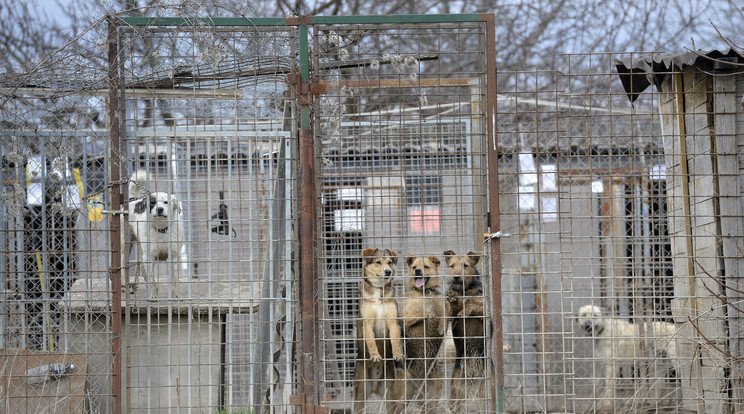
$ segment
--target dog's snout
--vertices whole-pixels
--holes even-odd
[[[585,332],[590,333],[592,332],[592,323],[588,321],[586,321],[581,325]]]
[[[166,210],[162,207],[157,207],[156,211],[158,215],[163,215],[165,211]]]
[[[422,273],[421,269],[415,269],[414,274],[417,276],[421,276],[422,274]]]
[[[392,270],[388,269],[386,269],[384,273],[386,277],[390,277],[393,273]]]

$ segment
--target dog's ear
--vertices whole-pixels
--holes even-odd
[[[449,263],[449,261],[457,254],[452,250],[446,250],[448,251],[444,251],[443,254],[445,257],[445,261],[448,265]]]
[[[432,256],[428,259],[437,267],[439,267],[441,263],[440,264],[440,260],[436,257]]]
[[[373,259],[373,256],[375,256],[379,250],[378,248],[366,248],[368,249],[364,249],[362,253],[366,262],[366,263],[370,263]]]
[[[475,253],[471,251],[470,250],[467,254],[473,263],[473,265],[477,265],[479,263],[480,257],[480,256]]]
[[[412,267],[411,266],[413,262],[416,258],[417,257],[411,256],[407,256],[405,259],[405,261],[408,267]]]
[[[134,205],[134,213],[141,214],[145,212],[146,208],[146,200],[138,200]]]
[[[398,260],[398,256],[396,252],[390,249],[385,249],[384,253],[385,255],[386,256],[391,258],[394,264],[397,264]]]

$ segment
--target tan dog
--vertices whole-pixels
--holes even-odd
[[[393,286],[394,268],[398,260],[397,252],[389,249],[368,248],[364,250],[363,281],[360,285],[359,316],[357,327],[357,338],[358,358],[356,363],[354,381],[354,413],[364,413],[366,397],[372,393],[384,395],[379,388],[380,383],[387,382],[385,390],[392,388],[394,375],[394,361],[402,361],[404,357],[401,336],[401,330],[398,318],[398,307]]]
[[[472,251],[459,257],[452,249],[444,252],[445,260],[451,279],[450,288],[447,295],[447,299],[451,307],[452,336],[455,344],[456,356],[452,380],[451,397],[456,413],[467,406],[467,412],[484,412],[487,408],[487,373],[490,366],[486,357],[487,335],[484,307],[484,292],[480,274],[476,267],[481,257]]]
[[[405,285],[406,298],[403,310],[403,330],[405,341],[405,348],[407,363],[406,374],[407,378],[426,380],[419,397],[426,401],[434,400],[440,397],[441,383],[439,370],[436,358],[442,344],[447,325],[447,317],[449,313],[449,306],[443,297],[438,269],[440,262],[436,257],[423,258],[419,257],[406,257],[406,263],[409,268],[409,274],[406,278]],[[410,381],[396,381],[396,386],[410,386]],[[407,391],[396,390],[395,395],[408,395]]]

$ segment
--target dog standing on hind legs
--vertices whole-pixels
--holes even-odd
[[[135,271],[135,280],[131,289],[136,290],[139,274],[142,273],[146,283],[150,286],[150,298],[158,297],[153,275],[149,274],[141,261],[169,261],[171,270],[170,275],[171,297],[178,298],[178,283],[180,272],[180,260],[184,233],[180,219],[181,208],[178,200],[173,194],[162,192],[151,192],[147,190],[145,184],[148,174],[143,170],[139,170],[130,177],[129,184],[129,202],[128,206],[130,233],[130,247],[136,244],[138,265]]]
[[[391,393],[387,392],[393,385],[395,363],[404,359],[400,325],[398,319],[398,306],[394,294],[393,278],[398,256],[395,251],[388,249],[369,248],[364,250],[363,279],[359,288],[359,317],[357,325],[357,344],[358,354],[354,377],[354,414],[364,413],[367,396],[372,393],[383,395],[389,400]],[[392,412],[392,402],[388,402],[388,412]],[[382,392],[379,387],[381,383],[386,385]]]
[[[486,319],[484,311],[484,292],[480,274],[476,267],[481,257],[471,251],[464,255],[458,256],[452,249],[444,252],[445,261],[451,279],[447,299],[451,308],[452,335],[455,345],[456,355],[451,388],[451,397],[454,412],[459,412],[466,407],[468,412],[487,412],[487,374],[490,367],[486,353],[487,341]]]
[[[449,306],[443,297],[441,280],[439,274],[440,261],[435,257],[414,257],[410,256],[405,259],[410,272],[405,279],[405,301],[403,309],[403,331],[406,359],[405,380],[395,380],[396,387],[403,387],[403,389],[395,389],[393,395],[407,395],[416,400],[413,406],[422,405],[425,412],[430,412],[441,397],[442,380],[437,358],[447,327],[449,311]],[[401,400],[394,412],[406,412],[406,408]]]

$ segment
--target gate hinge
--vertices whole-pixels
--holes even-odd
[[[324,84],[316,82],[302,82],[299,73],[291,73],[286,76],[287,83],[293,86],[298,97],[298,103],[301,105],[311,105],[315,95],[326,94],[326,87]]]

